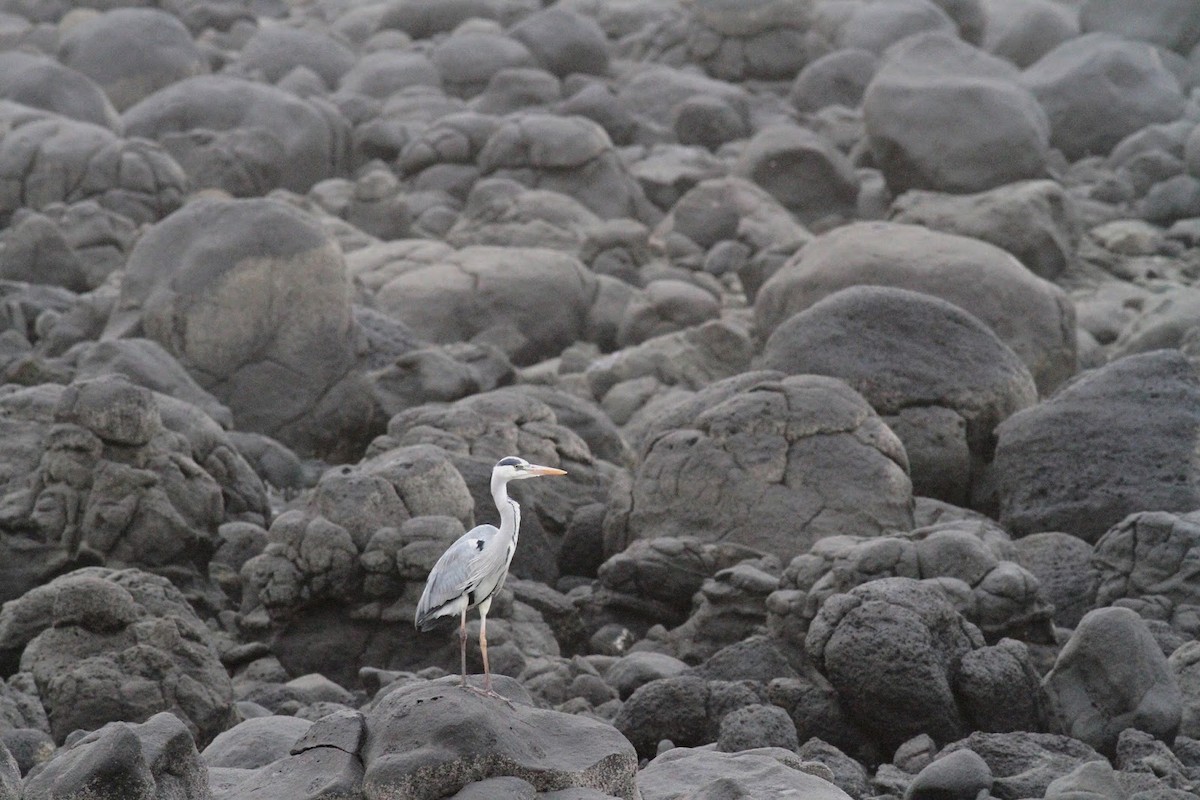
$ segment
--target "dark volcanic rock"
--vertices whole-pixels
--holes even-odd
[[[457,686],[457,676],[433,682],[420,682],[390,691],[375,702],[366,719],[367,736],[361,757],[366,768],[364,789],[368,797],[401,797],[422,800],[443,797],[474,781],[495,776],[512,776],[524,779],[542,791],[572,787],[593,788],[627,800],[636,798],[637,759],[631,745],[609,725],[589,718],[534,708],[518,683],[501,677],[496,680],[497,690],[513,700],[510,708],[501,700],[481,697]]]
[[[1012,255],[982,241],[910,225],[876,222],[851,224],[822,235],[790,259],[764,283],[755,301],[755,320],[762,335],[767,335],[793,314],[839,290],[858,284],[892,286],[930,294],[958,305],[989,326],[1026,363],[1041,393],[1049,392],[1076,372],[1075,308],[1061,289],[1029,272]]]
[[[863,396],[904,442],[915,493],[964,505],[972,498],[973,485],[992,458],[995,427],[1013,413],[1034,404],[1038,395],[1033,379],[1020,359],[983,323],[954,304],[923,294],[892,287],[851,287],[832,294],[790,318],[774,330],[764,348],[761,366],[790,374],[820,374],[842,379]]]
[[[211,634],[179,592],[165,579],[132,569],[119,571],[95,567],[71,572],[6,604],[0,612],[0,657],[6,665],[19,661],[21,670],[32,674],[56,740],[60,743],[76,729],[93,730],[112,719],[145,720],[160,711],[170,711],[181,718],[198,741],[205,744],[235,720],[231,683],[217,656]]]
[[[997,430],[995,469],[1002,523],[1018,535],[1054,529],[1071,533],[1092,542],[1129,514],[1143,510],[1188,511],[1200,506],[1200,474],[1197,470],[1197,444],[1200,427],[1200,373],[1180,352],[1164,350],[1127,357],[1081,376],[1048,401],[1008,418]]]
[[[1001,800],[1020,800],[1024,798],[1041,797],[1053,780],[1067,774],[1083,763],[1104,760],[1102,756],[1086,744],[1065,736],[1032,732],[990,733],[977,732],[946,747],[942,753],[950,753],[965,749],[982,756],[993,776],[992,794]]]
[[[748,373],[711,385],[690,399],[665,410],[656,421],[631,487],[619,487],[606,520],[606,540],[615,551],[634,539],[692,535],[703,540],[738,543],[788,559],[810,547],[818,538],[851,528],[866,535],[911,527],[911,492],[906,459],[899,441],[860,397],[843,382],[821,376],[782,376],[777,372]]]

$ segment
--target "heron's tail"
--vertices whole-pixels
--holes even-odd
[[[435,628],[441,619],[461,614],[466,601],[461,597],[456,597],[446,602],[431,608],[427,607],[426,597],[422,597],[422,602],[418,604],[414,620],[415,627],[422,631],[427,631]]]

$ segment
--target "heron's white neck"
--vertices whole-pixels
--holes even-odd
[[[500,524],[499,529],[502,535],[510,535],[514,545],[519,536],[520,520],[520,508],[517,502],[508,496],[507,489],[507,481],[494,479],[491,483],[491,492],[500,516]]]

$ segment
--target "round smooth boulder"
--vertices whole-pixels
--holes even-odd
[[[863,101],[863,114],[870,150],[893,194],[912,189],[928,189],[962,193],[981,191],[1018,180],[1042,177],[1046,171],[1051,131],[1046,115],[1032,93],[1020,84],[1020,74],[1011,64],[991,56],[948,33],[929,33],[911,37],[891,47],[866,90]]]
[[[684,36],[688,59],[716,78],[733,81],[790,79],[809,59],[813,48],[807,36],[816,4],[810,0],[700,0],[687,6],[690,15]]]
[[[789,560],[825,536],[851,531],[864,535],[878,535],[889,529],[909,529],[912,525],[912,495],[904,447],[861,396],[840,380],[816,375],[786,376],[773,372],[750,372],[709,385],[690,399],[663,410],[644,442],[648,442],[630,485],[615,486],[605,524],[606,543],[614,553],[636,539],[680,536],[742,544]]]
[[[1091,33],[1069,40],[1052,50],[1024,71],[1021,81],[1036,97],[1049,119],[1052,144],[1072,161],[1090,155],[1106,155],[1125,137],[1152,124],[1176,120],[1184,113],[1185,99],[1178,80],[1164,64],[1162,58],[1152,45],[1123,38],[1107,33]]]
[[[820,374],[842,379],[862,395],[905,443],[915,493],[964,505],[970,499],[973,485],[992,458],[995,426],[1018,410],[1032,406],[1038,398],[1033,378],[1021,360],[983,323],[954,304],[925,294],[890,287],[862,286],[840,290],[788,319],[773,332],[762,351],[761,366],[789,374]]]
[[[1181,353],[1172,349],[1125,357],[1081,376],[1047,401],[1013,415],[996,429],[997,447],[993,466],[1002,524],[1017,536],[1044,531],[1063,531],[1092,542],[1130,514],[1142,511],[1189,511],[1200,507],[1200,371]]]
[[[1150,629],[1136,613],[1126,608],[1108,607],[1088,612],[1059,654],[1054,666],[1043,681],[1052,708],[1065,733],[1110,756],[1115,753],[1119,734],[1128,727],[1150,733],[1160,740],[1172,743],[1180,724],[1183,698],[1173,671]]]
[[[302,452],[349,455],[360,446],[373,406],[355,391],[356,325],[352,311],[350,282],[339,246],[314,219],[289,205],[268,199],[202,199],[190,203],[145,233],[131,253],[120,295],[105,336],[144,335],[165,347],[205,388],[231,409],[239,428],[266,434]]]
[[[1027,67],[1065,41],[1079,35],[1079,22],[1074,10],[1052,0],[983,0],[987,21],[982,47],[988,52],[1008,60],[1021,68]]]
[[[62,63],[86,75],[99,84],[118,111],[123,111],[154,92],[180,80],[209,72],[209,63],[182,22],[174,15],[155,8],[115,8],[79,21],[65,30],[59,45],[58,55]]]
[[[919,226],[882,222],[864,222],[843,226],[818,237],[792,257],[761,286],[755,301],[755,321],[761,336],[767,336],[787,318],[841,289],[860,284],[891,286],[926,293],[953,303],[988,325],[1025,363],[1043,395],[1075,373],[1077,363],[1074,307],[1063,290],[1031,273],[1012,255],[988,243]]]
[[[122,116],[127,134],[157,141],[182,165],[196,188],[220,188],[236,196],[260,196],[277,187],[303,193],[320,181],[340,174],[349,156],[350,134],[348,122],[330,104],[311,101],[266,84],[224,75],[199,75],[173,83],[128,108]]]
[[[509,30],[509,35],[526,46],[541,66],[560,78],[575,73],[602,75],[608,71],[609,53],[604,32],[594,19],[557,5],[526,16]]]
[[[65,116],[69,118],[101,126],[115,131],[119,129],[120,121],[117,111],[103,89],[88,76],[51,58],[17,50],[0,53],[0,98]]]
[[[698,748],[675,747],[654,758],[638,775],[638,786],[643,800],[677,800],[681,798],[771,798],[798,797],[807,800],[849,800],[850,796],[832,783],[807,771],[807,765],[795,754],[779,747],[757,748],[735,753],[726,753]]]
[[[825,138],[809,130],[793,125],[773,125],[761,130],[746,143],[732,171],[734,175],[751,180],[768,192],[805,224],[828,218],[841,219],[853,216],[859,189],[858,179],[850,160]]]
[[[801,113],[818,111],[830,105],[838,105],[848,108],[857,108],[879,65],[879,58],[875,53],[865,50],[846,48],[834,51],[815,60],[804,67],[797,76],[790,87],[788,98],[792,105]]]
[[[1137,39],[1186,55],[1200,40],[1200,3],[1196,0],[1143,0],[1137,3],[1126,3],[1119,0],[1085,0],[1080,11],[1080,23],[1084,32],[1105,31],[1130,39]]]
[[[308,68],[330,88],[337,86],[344,75],[356,64],[356,55],[348,46],[327,33],[278,25],[266,25],[259,28],[244,45],[240,53],[239,67],[251,73],[261,73],[270,83],[276,83],[298,67]]]

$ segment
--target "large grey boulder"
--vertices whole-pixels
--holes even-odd
[[[734,3],[727,0],[700,0],[689,7],[690,16],[683,34],[688,61],[697,63],[711,75],[722,80],[739,81],[755,79],[774,80],[791,78],[809,59],[813,47],[806,35],[814,15],[813,3],[808,0],[754,0]]]
[[[237,427],[271,436],[300,451],[345,458],[360,451],[371,428],[374,405],[356,368],[358,328],[353,315],[350,282],[340,249],[313,217],[275,200],[203,199],[192,202],[147,232],[131,252],[118,303],[109,321],[104,337],[144,336],[161,344],[210,392],[232,410]]]
[[[1066,41],[1028,67],[1022,75],[1022,81],[1037,98],[1049,119],[1052,144],[1073,160],[1089,155],[1107,155],[1117,143],[1127,136],[1151,124],[1177,120],[1184,112],[1184,96],[1177,79],[1166,67],[1152,45],[1123,38],[1107,33],[1090,33]]]
[[[25,800],[57,800],[61,798],[121,798],[127,800],[210,800],[208,777],[190,732],[175,714],[160,711],[142,723],[112,722],[60,749],[51,760],[38,768],[27,777],[22,796]]]
[[[1065,41],[1079,35],[1079,23],[1077,10],[1051,0],[983,0],[987,23],[982,44],[983,49],[993,54],[1007,59],[1020,68],[1025,68]]]
[[[1017,562],[1035,576],[1040,586],[1039,591],[1044,600],[1054,606],[1053,618],[1056,625],[1073,629],[1085,614],[1097,605],[1096,597],[1099,574],[1093,562],[1093,547],[1086,541],[1064,532],[1044,532],[1022,537],[1014,542]],[[1132,566],[1123,556],[1120,563]]]
[[[106,376],[61,387],[53,384],[9,393],[3,400],[10,432],[5,441],[5,460],[14,469],[4,482],[0,504],[0,601],[16,598],[58,573],[82,565],[136,566],[167,574],[195,596],[205,593],[202,576],[217,542],[219,525],[238,520],[262,524],[269,513],[264,487],[220,427],[196,407],[134,385],[117,376]]]
[[[676,69],[664,64],[648,64],[633,72],[618,85],[617,98],[621,106],[631,113],[636,123],[639,141],[659,141],[670,138],[676,117],[676,110],[691,98],[698,97],[718,98],[743,117],[748,117],[750,101],[749,93],[739,85],[682,69]]]
[[[887,578],[870,582],[827,600],[811,624],[804,645],[813,663],[835,687],[849,715],[888,753],[913,736],[923,732],[942,742],[953,741],[966,732],[966,721],[955,699],[953,681],[960,659],[985,645],[979,629],[964,619],[939,589],[908,578]]]
[[[1200,5],[1194,0],[1153,0],[1129,6],[1116,0],[1086,0],[1080,10],[1080,24],[1085,32],[1106,31],[1126,38],[1142,40],[1186,55],[1200,40]]]
[[[182,22],[175,15],[156,8],[114,8],[82,20],[68,29],[60,40],[58,55],[63,64],[86,75],[99,84],[118,111],[122,111],[158,90],[180,80],[209,72],[209,63]]]
[[[292,716],[271,715],[248,719],[217,735],[200,754],[207,767],[250,769],[261,767],[289,755],[292,748],[312,727],[313,722]]]
[[[1159,511],[1135,513],[1117,523],[1096,542],[1089,566],[1095,573],[1096,587],[1095,606],[1117,605],[1150,611],[1151,617],[1167,621],[1186,635],[1193,636],[1200,631],[1200,588],[1189,574],[1191,561],[1200,556],[1200,512],[1177,514]]]
[[[1074,307],[1061,289],[1031,273],[1009,254],[989,243],[913,225],[885,222],[866,222],[847,225],[824,234],[794,255],[762,285],[755,302],[755,321],[761,335],[766,336],[793,314],[842,289],[859,284],[889,286],[923,292],[956,304],[989,326],[1026,364],[1042,394],[1053,390],[1076,371]]]
[[[793,795],[811,800],[846,800],[850,796],[829,781],[808,772],[802,759],[789,751],[774,747],[747,750],[739,753],[724,753],[696,748],[676,747],[653,759],[638,775],[638,787],[644,800],[681,800],[691,798],[726,796],[747,797],[785,797]]]
[[[337,86],[343,77],[354,65],[357,59],[355,52],[346,44],[328,33],[320,31],[279,25],[265,25],[258,28],[241,49],[238,67],[251,74],[261,74],[270,83],[277,83],[295,69],[304,68],[312,71],[330,88]]]
[[[992,794],[1002,800],[1019,800],[1023,798],[1042,797],[1052,781],[1070,773],[1086,762],[1104,762],[1104,757],[1087,744],[1063,735],[1024,731],[999,733],[977,732],[944,748],[943,755],[967,749],[981,756],[993,775]]]
[[[48,715],[51,731],[60,744],[76,729],[93,730],[112,720],[143,721],[164,710],[174,713],[202,746],[236,720],[231,681],[218,657],[212,634],[179,592],[166,579],[136,570],[115,570],[95,566],[68,573],[4,605],[0,612],[0,660],[31,674]]]
[[[565,77],[573,73],[604,75],[608,71],[609,55],[607,42],[603,31],[594,19],[559,6],[554,6],[528,15],[510,29],[509,34],[526,46],[541,66],[556,76]]]
[[[1197,470],[1197,438],[1193,435],[1200,425],[1200,372],[1178,351],[1163,350],[1127,357],[1083,375],[1045,402],[1012,416],[998,427],[994,466],[1001,522],[1016,535],[1045,531],[1065,531],[1092,542],[1128,515],[1140,511],[1190,511],[1200,505],[1200,474]]]
[[[512,178],[531,187],[554,190],[575,198],[602,218],[627,217],[653,222],[657,215],[650,206],[641,188],[628,171],[604,128],[592,120],[578,116],[563,117],[542,113],[528,113],[508,117],[488,139],[478,157],[478,167],[483,175]]]
[[[181,203],[189,180],[180,166],[160,145],[134,137],[125,140],[106,127],[62,117],[8,101],[0,101],[0,119],[4,126],[0,147],[0,218],[6,219],[19,208],[41,210],[57,203],[77,203],[90,200],[137,223],[153,223],[175,210]]]
[[[878,2],[856,4],[838,28],[834,43],[839,49],[854,48],[881,54],[892,45],[907,37],[927,32],[942,32],[957,36],[957,28],[948,15],[936,4],[930,0],[885,0]]]
[[[760,130],[746,143],[733,170],[734,174],[749,179],[765,189],[802,222],[809,223],[820,220],[841,219],[852,216],[857,202],[859,183],[850,160],[828,139],[807,129],[791,125],[773,125]]]
[[[637,757],[630,743],[608,724],[580,715],[571,715],[533,707],[520,684],[502,677],[496,680],[497,690],[512,700],[512,705],[459,688],[456,676],[433,682],[417,682],[391,691],[377,700],[366,716],[367,735],[361,755],[365,770],[363,790],[367,799],[404,798],[431,800],[446,796],[479,779],[501,776],[520,777],[541,791],[573,787],[592,788],[626,800],[636,799]]]
[[[783,572],[779,590],[768,601],[771,629],[798,646],[822,607],[831,598],[872,581],[890,577],[911,578],[942,589],[961,614],[980,629],[993,642],[1005,635],[1044,640],[1050,638],[1048,627],[1050,609],[1042,595],[1038,579],[1016,562],[1006,538],[999,543],[968,523],[948,521],[914,530],[910,534],[869,538],[834,536],[819,541],[810,551],[796,557]]]
[[[350,139],[348,122],[330,105],[316,100],[308,100],[272,86],[224,75],[200,75],[180,80],[150,95],[129,108],[122,115],[127,134],[157,141],[180,162],[195,187],[221,188],[236,196],[260,196],[277,187],[304,193],[316,182],[340,173],[348,159]]]
[[[971,195],[910,191],[896,199],[890,210],[890,219],[990,242],[1014,255],[1033,273],[1048,280],[1056,279],[1071,263],[1079,243],[1081,222],[1073,199],[1059,183],[1048,179],[1021,182]]]
[[[116,133],[120,128],[120,119],[116,110],[101,86],[85,74],[52,58],[16,50],[11,50],[0,54],[0,95],[3,99],[109,129]]]
[[[1119,732],[1131,727],[1147,732],[1169,743],[1173,741],[1180,724],[1183,699],[1177,680],[1162,651],[1146,624],[1135,612],[1125,608],[1108,607],[1094,610],[1083,618],[1060,653],[1053,668],[1043,680],[1053,711],[1064,732],[1104,753],[1115,753]]]
[[[635,539],[681,536],[746,545],[788,559],[808,549],[818,539],[850,529],[863,535],[877,535],[889,529],[908,529],[912,523],[911,488],[903,446],[861,397],[842,381],[814,375],[784,377],[774,372],[753,372],[717,382],[684,401],[663,410],[645,441],[641,462],[630,484],[616,487],[605,523],[606,540],[614,552]]]
[[[472,246],[460,250],[433,254],[426,260],[394,261],[373,296],[374,307],[402,321],[418,335],[437,344],[484,339],[500,348],[515,364],[526,365],[557,355],[564,347],[588,333],[589,315],[600,289],[596,276],[571,255],[544,248]]]
[[[763,349],[760,365],[789,374],[819,374],[842,379],[863,396],[904,443],[915,493],[963,505],[970,502],[992,456],[995,427],[1012,413],[1034,405],[1038,392],[1026,365],[983,323],[954,304],[926,294],[891,287],[864,286],[842,289],[789,318],[772,332]]]
[[[870,151],[894,194],[910,189],[929,189],[962,193],[980,191],[1018,180],[1041,177],[1045,172],[1051,131],[1045,114],[1032,93],[1019,84],[1020,73],[1010,64],[974,48],[950,33],[925,33],[905,39],[889,51],[866,90],[862,105]]]

